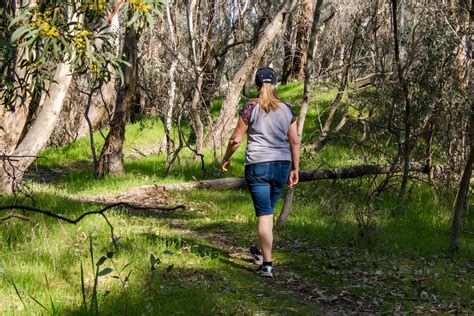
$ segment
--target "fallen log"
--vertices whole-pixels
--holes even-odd
[[[364,176],[394,173],[403,171],[403,165],[397,165],[393,166],[389,165],[362,165],[346,168],[340,168],[317,170],[310,172],[300,172],[300,182],[309,181],[328,179],[339,179],[356,178]],[[415,172],[428,173],[428,168],[424,164],[418,163],[410,163],[409,171]]]
[[[351,167],[316,170],[309,172],[299,172],[300,182],[312,181],[330,179],[341,179],[356,178],[364,176],[379,175],[399,172],[403,170],[403,165],[397,165],[393,166],[387,165],[362,165]],[[158,185],[150,185],[133,188],[126,192],[130,194],[141,192],[154,191],[191,190],[192,189],[233,189],[246,188],[245,179],[242,177],[234,177],[230,178],[226,178],[187,182],[183,183]],[[415,172],[428,173],[428,169],[424,164],[418,163],[410,163],[410,171]]]

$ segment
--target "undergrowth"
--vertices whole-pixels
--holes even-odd
[[[448,252],[452,196],[441,196],[426,184],[413,183],[406,198],[400,200],[394,188],[373,195],[377,179],[301,182],[297,187],[293,209],[286,227],[275,232],[275,280],[258,279],[252,271],[255,267],[249,262],[248,247],[257,240],[255,215],[248,193],[244,190],[199,190],[169,193],[166,201],[168,205],[185,204],[186,210],[166,211],[140,211],[125,207],[108,210],[106,216],[115,229],[116,245],[112,242],[109,226],[101,216],[91,216],[73,225],[38,214],[28,214],[30,222],[13,219],[0,223],[0,311],[4,314],[59,314],[88,315],[92,313],[117,314],[230,314],[258,315],[317,314],[327,312],[394,313],[473,313],[474,216],[472,211],[465,215],[460,251],[454,255]],[[205,170],[190,151],[183,150],[179,164],[175,165],[168,177],[164,177],[165,156],[156,152],[164,133],[159,119],[149,119],[140,123],[128,125],[126,131],[125,154],[126,175],[94,180],[88,139],[81,139],[70,145],[45,150],[32,169],[28,181],[30,195],[2,199],[0,206],[18,203],[39,207],[74,218],[87,211],[102,209],[100,204],[76,201],[75,196],[116,194],[136,186],[190,181],[223,177],[212,151],[205,151]],[[302,170],[347,166],[366,163],[366,153],[341,141],[330,144],[318,153],[303,152]],[[318,110],[327,107],[334,96],[333,89],[313,100],[307,119],[308,131],[318,127]],[[302,86],[300,82],[280,89],[281,96],[295,105],[298,111]],[[234,156],[228,176],[243,176],[244,151],[242,147]],[[98,133],[95,137],[99,149],[103,140]],[[277,205],[277,216],[282,205]]]

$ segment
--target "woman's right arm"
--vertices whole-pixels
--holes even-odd
[[[248,126],[242,118],[240,117],[236,127],[230,139],[229,140],[225,155],[224,154],[223,160],[221,166],[221,170],[222,172],[226,172],[228,170],[230,162],[230,158],[239,147],[248,128]]]
[[[299,180],[299,171],[300,149],[300,140],[297,131],[297,122],[295,121],[290,125],[288,133],[288,137],[290,146],[292,162],[292,168],[290,172],[288,187],[290,188],[297,184]]]

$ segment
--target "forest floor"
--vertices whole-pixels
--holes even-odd
[[[63,197],[73,203],[102,206],[120,202],[131,204],[107,215],[125,243],[118,242],[119,250],[113,250],[120,255],[112,270],[119,272],[121,265],[138,260],[143,262],[133,265],[139,278],[129,280],[127,286],[122,288],[120,283],[113,285],[113,278],[103,276],[104,285],[98,287],[101,293],[115,293],[100,298],[101,313],[144,313],[185,314],[189,312],[217,314],[273,315],[300,314],[366,314],[415,312],[420,313],[474,313],[474,277],[470,271],[474,271],[474,260],[464,257],[456,258],[447,253],[438,252],[422,254],[415,252],[399,252],[396,248],[379,251],[368,243],[379,244],[383,234],[366,231],[369,237],[351,233],[341,226],[332,230],[334,242],[322,241],[316,236],[325,229],[314,224],[302,230],[291,216],[288,228],[275,231],[275,276],[271,279],[258,277],[248,249],[256,238],[250,200],[245,190],[220,191],[216,190],[195,190],[191,192],[170,192],[156,191],[138,195],[125,192],[105,195],[69,194]],[[131,248],[144,246],[139,243],[146,243],[163,265],[155,281],[149,281],[151,271],[146,272],[143,263],[148,254],[136,257]],[[67,172],[50,171],[46,168],[29,176],[37,182],[48,181],[62,183]],[[65,313],[80,314],[88,312],[71,301],[62,308]],[[185,209],[171,210],[141,210],[133,207],[172,207],[182,203]],[[107,249],[107,229],[97,227],[102,237],[96,236],[97,242]],[[0,297],[0,307],[4,307],[7,314],[13,311],[12,306]],[[17,284],[24,299],[30,295],[36,299],[40,293],[31,294]],[[83,236],[82,245],[74,244],[83,256],[87,237]],[[52,271],[48,278],[59,284],[65,283],[61,276],[55,278]],[[15,301],[19,311],[24,310],[10,289],[9,297]],[[315,186],[311,184],[300,184],[303,194]],[[80,172],[79,167],[73,166],[69,172]],[[61,236],[67,238],[75,233],[70,231]],[[120,305],[125,300],[136,306]],[[294,216],[301,212],[295,204]],[[26,303],[32,311],[36,304]],[[295,203],[305,199],[301,196]],[[316,232],[307,233],[308,228]],[[137,298],[145,292],[144,298]],[[199,300],[209,300],[205,304]],[[19,277],[18,284],[23,284]]]
[[[163,139],[163,129],[158,118],[127,125],[124,149],[126,175],[94,180],[89,142],[85,138],[59,148],[47,148],[31,169],[22,194],[1,199],[0,205],[29,205],[76,219],[87,211],[97,211],[117,202],[123,204],[105,212],[106,219],[100,215],[89,215],[74,226],[40,214],[16,211],[30,218],[30,222],[12,219],[0,223],[0,314],[11,315],[49,314],[72,315],[104,314],[109,315],[286,315],[413,313],[474,314],[474,211],[465,214],[459,252],[448,253],[453,189],[428,187],[423,181],[411,181],[405,198],[398,198],[399,179],[395,177],[383,193],[372,195],[379,177],[298,183],[292,210],[286,228],[275,230],[274,257],[275,276],[271,279],[257,277],[248,248],[257,241],[256,220],[251,200],[246,190],[198,190],[167,192],[130,193],[130,189],[144,185],[176,183],[223,177],[211,151],[205,151],[205,171],[189,150],[185,150],[169,175],[164,175],[166,156],[156,153],[156,140]],[[358,165],[365,162],[366,152],[342,141],[330,143],[316,153],[302,151],[302,170]],[[328,107],[335,94],[330,91],[318,98],[319,107],[311,106],[307,118],[309,130],[316,130],[317,114],[315,109]],[[242,147],[233,157],[228,177],[242,176],[244,154]],[[292,84],[281,91],[282,98],[293,102],[300,99],[301,84]],[[103,141],[97,134],[95,148],[100,148]],[[282,206],[280,201],[276,209],[277,217]],[[174,210],[164,209],[180,205],[185,206]],[[468,208],[474,208],[472,196]],[[144,210],[143,206],[161,208]],[[0,218],[9,212],[3,209]],[[114,228],[112,236],[109,224]]]

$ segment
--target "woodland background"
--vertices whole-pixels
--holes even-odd
[[[300,245],[296,258],[314,243],[331,252],[334,240],[311,237],[318,226],[292,229],[306,213],[309,224],[315,215],[298,210],[307,206],[325,216],[329,210],[335,210],[339,218],[332,217],[328,223],[350,221],[357,228],[333,232],[351,235],[355,251],[366,251],[391,234],[379,231],[384,220],[400,220],[416,233],[413,217],[424,215],[437,230],[433,239],[439,244],[431,255],[447,255],[455,264],[453,280],[465,280],[458,283],[464,294],[447,291],[445,302],[462,295],[455,305],[433,300],[429,286],[418,291],[417,297],[393,295],[392,300],[415,301],[406,305],[391,302],[385,308],[392,311],[405,307],[412,312],[421,301],[420,311],[472,311],[472,276],[465,279],[464,269],[472,266],[472,180],[474,113],[472,59],[474,2],[469,0],[314,0],[269,1],[265,0],[191,0],[185,1],[129,0],[1,1],[0,9],[0,169],[2,201],[0,210],[4,253],[14,254],[18,245],[26,246],[30,240],[11,236],[32,225],[28,221],[45,221],[40,231],[51,232],[70,206],[78,224],[85,208],[66,200],[78,195],[108,221],[102,239],[90,233],[81,255],[92,258],[92,279],[87,282],[81,263],[82,296],[65,307],[85,311],[100,311],[99,278],[113,271],[97,269],[121,247],[107,253],[95,272],[93,240],[107,240],[107,230],[125,219],[125,213],[187,202],[183,206],[199,213],[207,208],[214,209],[233,200],[232,194],[241,194],[242,181],[224,178],[217,170],[241,105],[256,95],[253,80],[256,69],[265,65],[277,70],[281,99],[292,104],[298,115],[298,129],[302,143],[302,179],[306,182],[287,194],[278,226],[290,225],[284,236]],[[342,306],[342,311],[378,312],[384,304],[364,301],[364,295],[351,293],[354,304],[340,302],[344,296],[337,286],[335,297],[319,293],[318,308],[328,312],[331,306]],[[30,282],[12,277],[6,254],[0,269],[5,285],[14,285],[15,293],[4,293],[5,301],[20,299],[21,305],[0,304],[9,311],[30,306],[21,299],[31,293],[16,286]],[[171,191],[191,186],[212,187],[199,193],[166,195],[156,185]],[[242,176],[242,153],[236,155],[231,175]],[[134,297],[124,290],[131,280],[119,274],[121,296]],[[304,313],[313,310],[306,299],[291,308]],[[226,242],[210,240],[218,245],[205,255],[214,258]],[[317,284],[317,272],[306,281],[292,271],[300,284]],[[214,312],[233,308],[236,299],[232,297]],[[107,219],[104,211],[121,206],[129,211],[117,211]],[[149,273],[162,261],[151,254]],[[172,253],[190,246],[174,240]],[[58,311],[50,294],[51,308],[36,303],[50,312]],[[243,247],[245,237],[237,234],[236,248]],[[223,235],[233,229],[220,227],[213,235]],[[166,279],[174,267],[170,264],[161,275]],[[375,268],[376,278],[385,275],[385,270]],[[415,246],[408,244],[405,251],[416,254]],[[154,298],[152,280],[145,287]],[[202,235],[202,221],[193,224]],[[235,188],[237,193],[218,191],[224,188]],[[48,297],[47,290],[38,290],[39,296]],[[384,249],[383,255],[396,253],[393,249]],[[301,289],[293,289],[299,295],[307,297]],[[436,259],[435,267],[447,268]],[[281,251],[293,247],[282,243]],[[255,313],[252,307],[242,313]],[[162,247],[170,248],[168,239]],[[447,288],[445,283],[433,288]],[[193,181],[181,186],[175,183]],[[208,211],[218,217],[219,211]],[[128,312],[130,305],[119,311]]]

